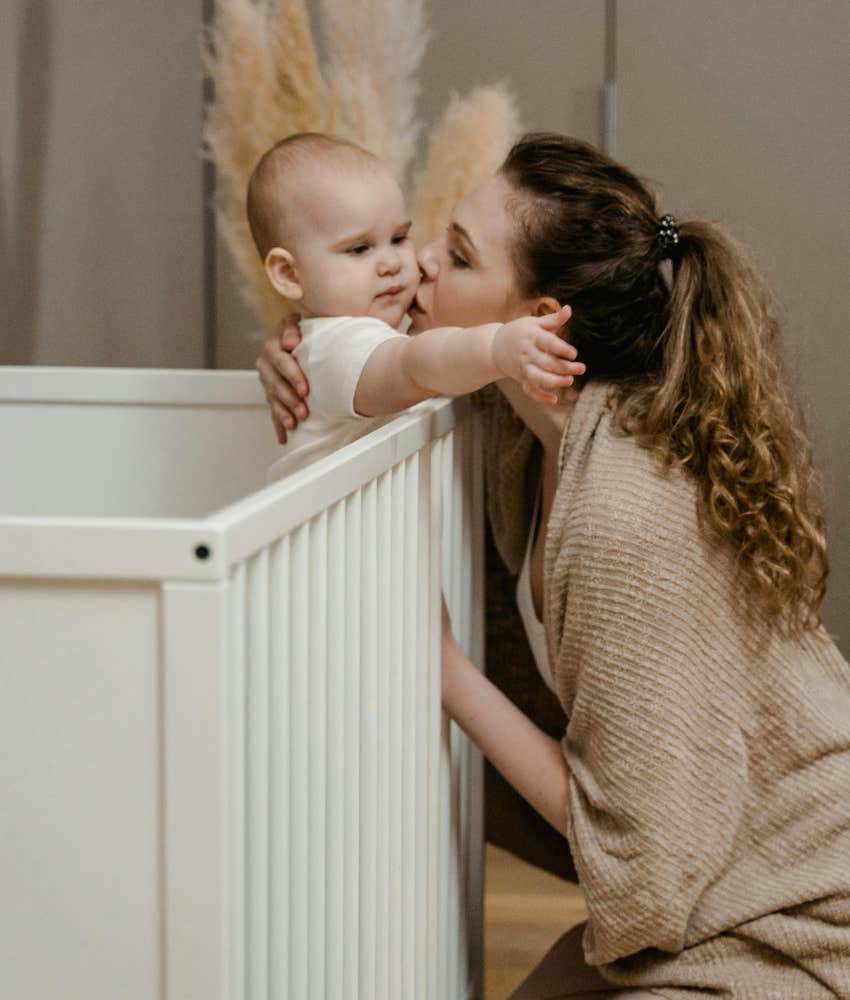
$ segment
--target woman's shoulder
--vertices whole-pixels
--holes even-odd
[[[619,427],[616,416],[616,394],[610,383],[588,383],[582,391],[574,416],[562,442],[561,475],[556,503],[587,513],[598,531],[606,528],[615,537],[637,538],[656,537],[659,532],[693,535],[698,523],[696,485],[687,473],[674,465],[665,465],[654,452]]]

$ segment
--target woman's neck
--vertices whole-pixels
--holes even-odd
[[[561,402],[555,405],[549,405],[537,402],[525,393],[517,382],[511,379],[502,379],[497,385],[516,413],[542,444],[544,455],[544,465],[556,470],[562,436],[568,424],[580,391],[573,388],[560,390]]]

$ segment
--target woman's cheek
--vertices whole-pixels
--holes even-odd
[[[437,326],[465,326],[465,315],[467,311],[467,304],[464,300],[463,290],[459,288],[446,269],[442,268],[432,288],[429,312],[431,321]]]

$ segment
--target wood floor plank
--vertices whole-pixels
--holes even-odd
[[[503,1000],[519,985],[554,942],[568,929],[586,918],[584,899],[579,888],[525,863],[503,850],[487,845],[485,857],[485,985],[484,1000]]]

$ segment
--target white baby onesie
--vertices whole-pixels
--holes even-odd
[[[310,391],[307,401],[310,416],[289,434],[282,456],[269,469],[268,482],[277,480],[355,440],[385,421],[386,417],[362,417],[354,411],[354,396],[361,374],[370,355],[379,345],[392,338],[404,336],[384,321],[370,317],[325,317],[301,320],[302,341],[293,353],[308,380]]]

